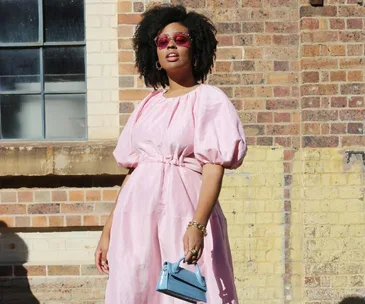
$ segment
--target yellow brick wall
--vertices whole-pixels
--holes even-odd
[[[347,149],[301,149],[296,152],[292,162],[291,209],[287,209],[288,197],[285,193],[286,162],[284,149],[279,147],[251,147],[242,167],[234,171],[226,171],[220,198],[228,223],[230,242],[240,303],[249,304],[336,304],[347,295],[355,294],[365,296],[365,249],[364,163],[361,155],[349,157]],[[21,238],[24,246],[18,246],[20,251],[28,248],[27,261],[23,266],[28,270],[28,279],[33,293],[41,302],[54,300],[62,294],[63,299],[77,304],[84,289],[83,283],[89,291],[85,300],[103,301],[105,278],[98,276],[93,264],[93,254],[100,232],[72,231],[69,232],[35,233],[20,233],[12,235],[15,240]],[[46,287],[53,288],[65,281],[71,282],[53,295],[44,291]],[[0,252],[10,251],[18,247],[6,245],[0,232]],[[352,148],[350,152],[364,152],[364,148]],[[62,271],[56,273],[52,272],[58,265]],[[0,261],[7,262],[0,253]],[[3,281],[0,276],[0,289]]]
[[[283,253],[284,243],[284,206],[283,175],[284,171],[283,160],[284,151],[282,148],[251,147],[243,166],[235,171],[227,171],[225,177],[220,199],[223,208],[228,222],[230,241],[233,257],[236,281],[239,297],[243,304],[265,303],[278,304],[283,302],[283,291],[284,257]]]
[[[296,279],[293,285],[293,303],[337,303],[347,295],[355,294],[365,296],[364,280],[365,270],[365,248],[364,161],[360,155],[348,158],[348,151],[363,152],[364,148],[340,149],[302,149],[295,155],[293,167],[292,208],[291,239],[291,260],[293,267],[293,275]]]
[[[284,152],[283,148],[259,147],[250,147],[250,152],[240,170],[226,172],[224,183],[220,199],[228,221],[230,240],[234,263],[237,286],[240,299],[244,304],[274,303],[313,304],[336,304],[345,297],[351,295],[365,296],[365,210],[364,195],[365,191],[364,172],[365,165],[361,155],[363,148],[341,149],[300,149],[295,154],[292,165],[291,210],[285,212],[284,183]],[[348,157],[348,151],[361,152],[356,156]],[[285,256],[285,242],[288,242],[289,253]],[[291,284],[284,285],[284,276],[290,276],[287,281]],[[290,220],[285,221],[285,213]]]

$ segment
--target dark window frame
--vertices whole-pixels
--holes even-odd
[[[1,116],[1,103],[0,106],[0,142],[35,141],[40,141],[44,142],[51,141],[84,141],[88,139],[88,128],[87,105],[87,67],[86,36],[86,17],[85,0],[83,0],[84,36],[84,41],[71,41],[49,42],[45,42],[44,7],[44,0],[38,0],[38,16],[39,20],[38,27],[38,42],[26,42],[4,43],[0,42],[0,49],[38,49],[40,62],[40,91],[37,92],[33,91],[0,91],[0,104],[2,95],[29,95],[40,96],[42,124],[42,136],[38,138],[3,138]],[[70,90],[58,91],[54,90],[47,92],[45,90],[45,80],[44,57],[44,49],[48,47],[66,47],[69,46],[79,46],[84,48],[85,85],[84,90]],[[46,138],[46,100],[45,95],[66,95],[68,94],[77,95],[84,95],[85,97],[84,111],[85,115],[85,137],[79,138],[71,137],[64,137],[60,138],[54,137],[50,138]]]

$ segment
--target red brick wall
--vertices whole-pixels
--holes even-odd
[[[365,8],[353,0],[329,0],[324,2],[324,7],[313,7],[305,0],[245,0],[241,3],[236,1],[187,1],[172,1],[173,3],[182,3],[211,17],[218,29],[219,48],[214,72],[209,79],[209,83],[221,87],[231,99],[239,112],[251,145],[279,145],[290,148],[309,147],[338,147],[365,144],[363,134],[365,113],[363,96],[365,92],[364,73],[364,24]],[[134,26],[140,19],[138,13],[145,9],[143,2],[120,2],[118,6],[120,63],[120,122],[122,127],[133,108],[133,103],[139,101],[148,91],[138,89],[144,86],[135,75],[131,42]]]
[[[105,222],[114,204],[119,188],[115,187],[112,188],[60,188],[48,189],[44,188],[40,189],[0,189],[0,219],[6,223],[9,227],[50,227],[93,226],[102,226]]]
[[[356,1],[351,0],[345,1],[333,0],[327,2],[325,6],[317,8],[302,6],[300,10],[301,22],[301,94],[303,147],[319,147],[364,146],[365,142],[364,131],[364,122],[365,118],[364,99],[365,90],[364,73],[365,64],[364,49],[365,34],[364,25],[365,7],[358,5]]]

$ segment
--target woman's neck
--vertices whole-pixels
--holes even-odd
[[[187,89],[192,87],[196,85],[197,83],[192,74],[191,72],[191,75],[188,75],[184,74],[184,76],[179,75],[175,77],[169,75],[169,92],[174,91],[178,91]]]

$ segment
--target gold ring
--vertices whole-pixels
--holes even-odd
[[[198,253],[197,250],[193,249],[188,250],[191,252],[193,256],[197,256]]]

